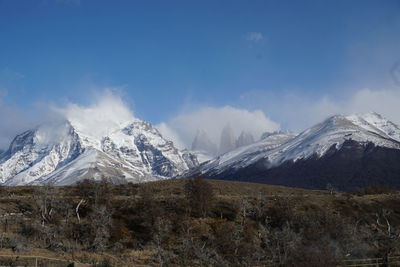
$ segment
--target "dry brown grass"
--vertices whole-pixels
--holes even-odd
[[[253,183],[210,180],[217,200],[233,203],[245,198],[255,200],[262,198],[267,199],[270,203],[282,197],[292,199],[293,209],[303,212],[314,210],[329,210],[357,218],[362,213],[366,214],[379,208],[386,208],[399,211],[392,216],[393,223],[400,223],[400,195],[397,191],[389,194],[363,195],[340,192],[332,194],[323,190],[311,190]],[[108,259],[115,266],[154,266],[154,251],[148,248],[132,250],[128,249],[120,253],[116,256],[111,253],[93,253],[85,251],[76,252],[72,254],[60,254],[44,249],[30,248],[26,253],[19,253],[22,255],[55,258],[91,263],[100,262],[104,259]],[[162,200],[174,198],[179,200],[185,197],[184,185],[187,179],[174,179],[147,183],[138,185],[130,185],[129,188],[120,186],[111,186],[112,191],[110,195],[115,205],[134,199],[141,198],[141,191],[150,190],[153,199]],[[0,187],[0,216],[8,216],[12,218],[31,206],[33,196],[37,193],[38,187],[26,186],[22,187]],[[73,187],[56,187],[58,193],[56,197],[67,199],[73,203],[78,203],[80,199]],[[10,249],[1,249],[0,255],[17,255]],[[209,226],[219,218],[209,218]],[[204,219],[195,219],[199,222]]]

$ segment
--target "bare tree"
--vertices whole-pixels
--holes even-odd
[[[79,210],[80,206],[85,203],[85,200],[83,199],[81,199],[77,205],[75,209],[76,215],[79,222],[80,224],[81,218],[80,220]]]
[[[326,186],[326,190],[328,190],[332,196],[337,190],[331,183],[328,183]]]
[[[57,204],[57,200],[56,195],[57,197],[58,192],[57,188],[49,186],[42,186],[37,189],[36,192],[35,197],[34,195],[35,202],[38,208],[38,211],[42,227],[46,225],[45,224],[51,221],[53,213],[55,212],[55,207]]]
[[[398,247],[400,243],[400,231],[391,225],[389,218],[390,218],[391,211],[385,209],[381,209],[381,211],[374,214],[375,220],[375,230],[374,244],[379,250],[385,260],[385,263],[388,264],[389,262],[389,258]]]
[[[110,236],[110,229],[112,222],[111,217],[111,213],[106,206],[97,206],[94,210],[90,217],[91,221],[91,225],[94,233],[94,238],[92,246],[95,251],[103,251],[107,248]]]
[[[161,267],[166,265],[170,259],[171,255],[171,254],[165,247],[165,242],[167,241],[168,235],[171,229],[171,222],[167,219],[163,218],[159,218],[156,223],[155,226],[155,231],[153,235],[153,245],[156,251],[156,252],[155,256],[157,260]]]
[[[266,232],[266,236],[265,241],[267,247],[271,255],[273,260],[279,264],[279,266],[285,266],[285,264],[289,258],[296,250],[300,244],[301,240],[301,235],[293,231],[292,226],[288,223],[285,224],[282,229],[276,228],[272,229],[268,232]]]

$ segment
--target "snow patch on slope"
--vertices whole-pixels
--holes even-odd
[[[376,113],[369,113],[361,115],[341,116],[339,115],[331,117],[324,121],[306,130],[295,137],[281,140],[279,135],[273,136],[269,136],[265,139],[252,145],[234,150],[223,155],[201,166],[200,167],[200,172],[214,175],[226,171],[232,171],[240,168],[245,167],[257,162],[261,159],[265,159],[266,167],[271,167],[279,165],[287,161],[296,161],[300,159],[306,159],[312,156],[322,157],[333,146],[339,150],[346,140],[352,140],[362,144],[372,143],[378,146],[397,149],[400,149],[400,128],[396,125]],[[279,140],[274,140],[275,136]],[[266,142],[263,147],[263,141]]]
[[[276,132],[270,134],[261,140],[252,144],[245,146],[240,147],[236,149],[226,153],[214,159],[207,162],[199,167],[202,173],[208,172],[219,173],[229,169],[237,169],[246,166],[252,162],[254,157],[260,154],[264,153],[273,149],[281,145],[294,137],[295,135],[290,133]],[[194,173],[198,171],[195,169]]]
[[[118,182],[125,181],[138,182],[175,176],[198,164],[196,157],[187,152],[182,152],[175,148],[172,142],[164,139],[158,131],[149,123],[136,119],[128,123],[123,123],[124,127],[111,129],[107,135],[100,138],[77,131],[70,122],[65,122],[60,126],[44,125],[35,130],[28,131],[16,137],[10,146],[9,150],[0,157],[0,182],[7,185],[18,185],[48,183],[58,185],[76,183],[79,179],[90,178],[96,179],[102,177]]]

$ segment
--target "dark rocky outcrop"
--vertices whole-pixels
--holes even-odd
[[[263,159],[242,169],[237,170],[234,172],[227,171],[216,176],[210,176],[209,178],[228,180],[234,180],[279,185],[316,189],[325,189],[327,184],[331,184],[339,190],[352,191],[371,185],[382,185],[395,188],[400,189],[400,150],[376,146],[372,143],[365,144],[361,144],[351,140],[347,140],[340,149],[336,149],[333,145],[325,155],[320,158],[315,155],[309,158],[296,161],[287,161],[276,167],[268,168],[268,161]]]

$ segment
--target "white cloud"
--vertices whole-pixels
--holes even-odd
[[[0,104],[0,112],[2,115],[0,118],[0,148],[5,149],[16,135],[22,132],[44,123],[57,123],[62,119],[68,119],[79,131],[91,136],[98,138],[106,135],[115,129],[126,125],[136,119],[134,113],[127,103],[126,104],[117,89],[105,89],[93,97],[93,101],[87,105],[83,105],[69,102],[65,105],[47,104],[43,104],[34,111],[30,110],[28,112],[18,108],[12,108],[8,106]],[[255,138],[259,138],[262,133],[279,129],[279,124],[271,120],[260,110],[256,110],[252,111],[244,109],[240,109],[229,106],[222,107],[199,107],[194,110],[186,110],[180,114],[165,122],[160,123],[157,127],[163,136],[172,141],[179,148],[189,148],[199,128],[206,131],[214,143],[219,144],[220,135],[223,128],[229,123],[237,136],[244,130],[252,133]],[[46,131],[42,136],[51,136]]]
[[[53,129],[57,134],[62,133],[64,125],[59,122],[67,119],[82,132],[95,137],[103,136],[115,128],[133,121],[135,118],[131,109],[123,100],[120,94],[118,94],[116,89],[106,89],[94,95],[92,103],[87,105],[81,105],[73,103],[68,103],[65,105],[59,105],[44,103],[29,108],[29,111],[20,108],[7,105],[6,101],[0,102],[0,149],[6,149],[15,136],[27,130],[32,129],[39,125],[47,124],[50,126],[41,126],[42,134],[43,138],[57,138],[51,133],[49,129]]]
[[[334,101],[329,99],[325,100],[325,105],[321,102],[317,103],[315,106],[317,112],[325,110],[325,106],[329,106],[329,109],[324,113],[340,113],[344,114],[357,113],[361,113],[373,111],[377,112],[387,117],[397,123],[400,122],[400,89],[377,90],[367,89],[361,89],[363,90],[356,91],[349,99],[342,102],[334,103]]]
[[[263,132],[279,130],[281,126],[276,121],[280,122],[284,129],[299,131],[311,126],[334,114],[348,114],[375,111],[396,123],[400,124],[400,88],[391,88],[389,89],[363,89],[343,94],[339,97],[328,96],[318,97],[308,97],[298,93],[288,92],[274,95],[264,91],[252,91],[242,96],[236,107],[230,106],[217,107],[203,106],[190,107],[189,105],[179,114],[157,125],[157,127],[164,137],[174,142],[178,148],[190,148],[198,129],[206,131],[213,143],[219,144],[221,131],[229,123],[237,136],[244,130],[250,132],[257,140]],[[81,131],[97,137],[105,135],[116,127],[122,126],[136,119],[133,111],[124,101],[120,94],[111,88],[98,93],[90,105],[82,105],[71,103],[62,106],[58,106],[45,104],[41,110],[37,108],[27,111],[7,105],[6,96],[4,101],[0,101],[0,148],[5,149],[16,135],[46,121],[57,121],[60,117],[68,119]]]
[[[93,103],[87,106],[84,106],[72,103],[67,104],[66,107],[62,108],[53,107],[52,109],[63,116],[71,122],[73,126],[83,133],[88,133],[92,136],[100,138],[117,128],[124,126],[133,121],[135,118],[132,111],[127,104],[123,101],[121,96],[116,93],[114,89],[105,89],[102,93],[98,95]]]
[[[292,130],[301,131],[310,126],[321,121],[330,116],[337,114],[342,114],[344,115],[374,111],[386,117],[396,123],[400,124],[400,89],[396,88],[386,89],[366,89],[356,90],[348,90],[348,92],[335,97],[330,95],[320,97],[304,96],[299,93],[289,92],[280,94],[276,94],[260,91],[255,91],[249,92],[241,96],[241,101],[245,106],[251,106],[260,108],[274,119],[282,123],[283,127]]]
[[[246,34],[245,37],[246,40],[256,42],[260,41],[265,38],[264,37],[262,33],[260,32],[250,32]]]
[[[253,134],[257,140],[263,132],[270,131],[274,131],[280,128],[279,124],[271,120],[260,110],[251,111],[244,109],[240,109],[229,106],[225,106],[223,107],[205,107],[192,111],[185,111],[164,123],[159,128],[161,132],[175,142],[190,148],[198,129],[205,130],[211,139],[215,144],[219,144],[221,131],[229,123],[237,136],[244,130]]]
[[[180,138],[179,134],[171,128],[169,127],[167,123],[163,122],[159,124],[155,126],[156,127],[164,138],[173,142],[176,148],[183,149],[187,148],[187,147],[183,141]]]

